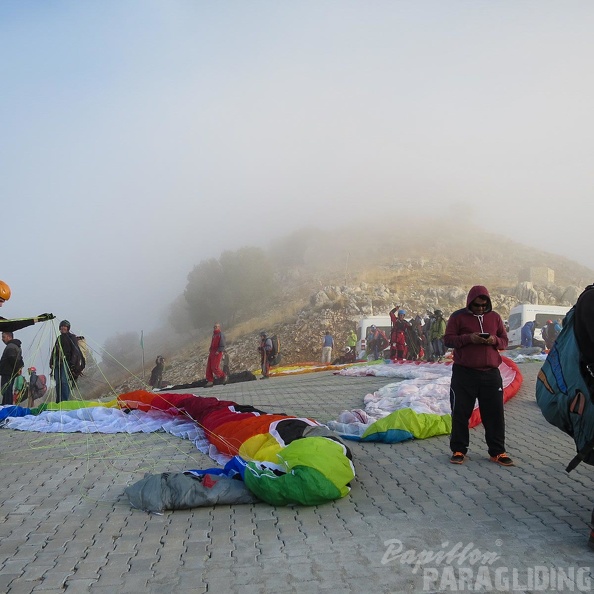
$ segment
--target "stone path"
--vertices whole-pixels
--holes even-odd
[[[122,489],[147,473],[211,467],[215,464],[185,441],[163,434],[127,435],[39,434],[0,429],[2,484],[0,488],[0,593],[185,593],[366,592],[375,593],[461,591],[592,591],[594,555],[586,546],[594,497],[594,468],[583,465],[568,475],[563,469],[574,453],[572,440],[545,422],[533,398],[538,362],[520,365],[525,380],[519,394],[506,405],[507,447],[518,466],[506,469],[489,462],[481,428],[472,429],[469,460],[462,466],[450,465],[447,436],[392,445],[350,443],[357,474],[349,497],[318,507],[278,508],[265,504],[212,507],[152,515],[130,508]],[[322,372],[212,388],[206,393],[276,412],[309,416],[324,422],[335,418],[342,410],[361,407],[363,396],[390,382],[385,378],[350,378]]]

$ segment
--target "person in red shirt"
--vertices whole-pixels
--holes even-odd
[[[492,305],[489,293],[486,287],[478,285],[471,288],[467,296],[466,307],[454,312],[448,320],[444,337],[444,346],[454,349],[453,354],[454,360],[450,390],[450,399],[452,410],[452,431],[450,439],[451,463],[461,464],[465,461],[469,443],[469,420],[477,400],[485,433],[485,437],[491,461],[504,466],[513,466],[513,461],[505,451],[505,432],[502,379],[499,369],[502,360],[499,351],[507,348],[508,340],[503,321],[500,315],[492,310]]]
[[[212,387],[214,384],[214,379],[223,379],[222,383],[226,384],[228,379],[227,377],[221,368],[221,364],[224,354],[226,345],[225,341],[225,337],[221,330],[221,326],[218,322],[214,324],[213,333],[210,346],[206,369],[206,378],[207,382],[206,387]]]
[[[405,319],[406,311],[396,306],[389,313],[392,324],[390,343],[390,358],[393,360],[402,360],[407,358],[408,354],[408,349],[406,333],[412,329],[412,325]],[[395,311],[399,311],[396,316]]]

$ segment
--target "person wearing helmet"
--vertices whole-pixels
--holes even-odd
[[[265,379],[269,378],[270,374],[269,372],[270,368],[269,354],[272,350],[273,346],[271,338],[267,338],[267,333],[264,331],[260,331],[260,343],[258,349],[261,359],[261,369],[262,377],[259,379]]]
[[[38,375],[35,367],[29,367],[28,372],[30,377],[29,380],[28,402],[27,407],[32,409],[36,400],[42,398],[45,394],[47,390],[46,377],[43,375]]]
[[[38,322],[43,322],[56,318],[52,313],[46,313],[35,317],[12,320],[0,317],[0,332],[13,332],[33,325]],[[4,303],[10,299],[11,295],[11,289],[4,281],[0,281],[0,307],[2,307]]]
[[[4,281],[0,281],[0,307],[1,307],[3,303],[9,300],[11,296],[11,292],[10,288]]]

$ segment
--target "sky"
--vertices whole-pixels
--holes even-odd
[[[100,344],[116,333],[150,331],[165,322],[168,305],[184,290],[189,271],[201,261],[247,245],[266,247],[269,241],[308,225],[331,229],[360,220],[363,236],[374,221],[389,233],[397,220],[466,211],[481,226],[517,241],[567,257],[594,269],[592,218],[594,106],[594,4],[589,0],[399,0],[252,0],[248,2],[217,0],[3,0],[0,4],[0,184],[4,229],[0,278],[11,286],[13,297],[0,311],[3,317],[16,318],[49,312],[72,321],[72,331]]]

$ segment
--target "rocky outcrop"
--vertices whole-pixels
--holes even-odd
[[[519,303],[539,304],[539,294],[534,288],[531,282],[524,281],[519,283],[516,287],[515,293],[515,297],[517,297]]]

